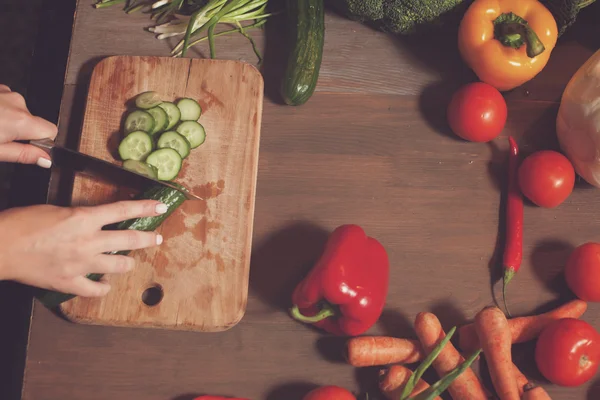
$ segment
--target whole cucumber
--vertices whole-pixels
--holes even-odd
[[[324,0],[287,0],[287,15],[290,29],[289,36],[292,45],[288,59],[282,87],[282,96],[287,105],[301,105],[307,102],[312,95],[316,87],[320,70],[323,52],[325,28],[324,19]]]
[[[150,199],[159,201],[167,205],[167,212],[157,216],[132,219],[124,221],[116,225],[115,230],[130,230],[153,231],[161,225],[185,200],[185,195],[178,190],[157,186],[149,189],[137,198],[140,199]],[[62,303],[76,297],[73,295],[44,289],[40,289],[36,295],[39,301],[45,306],[51,309],[57,307]],[[103,275],[94,273],[87,275],[87,278],[94,281],[99,281]],[[130,252],[126,250],[108,253],[113,254],[126,255]]]

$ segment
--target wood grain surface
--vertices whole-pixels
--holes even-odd
[[[270,20],[264,33],[253,32],[266,56],[261,71],[266,79],[248,303],[245,316],[235,328],[211,336],[188,332],[77,325],[62,320],[38,304],[34,307],[24,390],[26,400],[91,399],[193,400],[194,396],[206,393],[269,400],[299,400],[316,385],[335,384],[377,398],[377,368],[353,368],[342,360],[343,338],[332,337],[291,320],[287,312],[293,288],[320,255],[329,232],[342,223],[358,223],[386,246],[391,262],[390,291],[381,321],[368,332],[414,338],[413,321],[418,311],[434,311],[446,329],[473,319],[478,310],[493,302],[494,287],[497,291],[504,231],[503,194],[508,134],[516,137],[524,155],[539,149],[556,148],[555,119],[561,94],[569,78],[599,46],[597,19],[600,4],[594,5],[560,41],[547,67],[532,81],[506,95],[510,117],[501,138],[487,145],[464,143],[449,133],[445,120],[445,106],[454,89],[475,77],[462,63],[456,49],[455,30],[419,38],[399,38],[379,32],[328,11],[326,19],[326,41],[321,75],[315,96],[302,107],[281,106],[277,94],[285,47],[282,18]],[[573,247],[590,240],[599,240],[600,205],[596,190],[580,182],[565,204],[551,210],[525,206],[523,267],[508,289],[512,314],[523,315],[545,311],[572,297],[561,276],[565,261]],[[142,29],[149,23],[145,15],[126,15],[119,9],[93,10],[90,1],[79,1],[60,123],[60,141],[75,143],[85,89],[98,58],[109,54],[168,55],[170,47]],[[600,399],[600,375],[579,388],[562,388],[544,381],[533,363],[533,342],[514,346],[514,359],[523,372],[542,383],[554,400]],[[217,39],[217,57],[255,62],[251,47],[243,37],[236,35]],[[591,303],[583,318],[600,330],[600,306]],[[492,387],[483,359],[474,366],[487,386]],[[52,177],[53,200],[64,191],[60,175]],[[201,46],[189,55],[204,56],[208,47]],[[429,370],[424,378],[431,383],[437,376]]]
[[[197,60],[163,57],[114,56],[106,58],[95,67],[89,89],[79,151],[120,165],[117,148],[123,136],[122,119],[133,107],[127,106],[139,93],[154,90],[167,102],[186,97],[198,100],[203,111],[199,121],[207,131],[207,140],[184,160],[182,170],[175,181],[183,184],[204,200],[186,202],[167,219],[157,231],[165,238],[163,245],[131,253],[138,265],[131,273],[107,277],[113,289],[103,298],[75,298],[62,304],[62,312],[71,320],[81,323],[207,331],[219,331],[231,328],[242,318],[246,306],[262,109],[263,78],[250,64],[224,60]],[[88,206],[129,199],[132,190],[86,176],[75,176],[71,199],[71,206]]]

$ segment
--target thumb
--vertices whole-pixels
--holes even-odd
[[[0,145],[0,161],[27,164],[36,164],[44,168],[50,168],[52,163],[50,157],[46,152],[39,148],[29,144],[25,144],[14,142],[4,144]]]

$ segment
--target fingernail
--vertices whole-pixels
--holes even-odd
[[[160,203],[162,204],[158,204],[155,209],[156,213],[161,214],[162,214],[166,213],[168,209],[167,205]]]
[[[156,244],[158,245],[162,244],[163,240],[163,239],[162,235],[158,234],[156,238]]]
[[[49,168],[53,165],[52,164],[51,160],[44,158],[40,157],[37,161],[37,165],[43,168]]]

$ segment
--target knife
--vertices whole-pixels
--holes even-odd
[[[157,180],[130,170],[124,169],[117,165],[58,145],[53,141],[49,139],[42,139],[40,140],[32,140],[28,143],[33,145],[47,152],[51,156],[53,165],[74,170],[85,175],[101,178],[120,185],[137,188],[143,190],[158,185],[179,191],[185,195],[187,200],[205,200],[195,195],[185,186],[179,187],[170,182]]]

